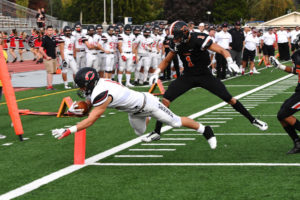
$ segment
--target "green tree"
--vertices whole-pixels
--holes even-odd
[[[257,1],[253,1],[251,6],[250,7],[250,13],[252,18],[259,20],[267,21],[274,18],[281,16],[288,13],[286,12],[289,10],[295,10],[295,5],[293,0],[255,0]]]
[[[247,1],[245,0],[229,0],[231,1],[225,0],[216,0],[213,6],[212,12],[212,16],[214,21],[214,23],[220,23],[224,22],[233,23],[242,19],[243,19],[248,16]]]

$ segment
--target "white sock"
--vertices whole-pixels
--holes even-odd
[[[126,74],[126,84],[129,83],[130,83],[131,74]]]
[[[136,82],[139,78],[139,72],[137,70],[135,73],[135,79],[134,79]]]
[[[199,133],[203,134],[205,130],[205,126],[200,123],[199,124],[199,129],[198,127],[197,132],[199,132]]]
[[[118,74],[118,81],[121,85],[122,84],[122,80],[123,74]]]
[[[68,86],[68,82],[66,81],[64,81],[64,85],[67,86]]]

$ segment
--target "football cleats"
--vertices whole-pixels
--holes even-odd
[[[261,130],[264,131],[268,129],[268,127],[267,123],[264,122],[260,120],[256,119],[252,122],[253,125],[257,127]]]
[[[177,45],[181,43],[186,43],[188,41],[190,33],[188,27],[188,26],[185,22],[181,21],[176,21],[172,23],[169,29],[169,38],[174,40],[172,41]]]
[[[75,82],[81,89],[85,91],[85,94],[86,96],[91,95],[91,94],[99,79],[99,75],[95,69],[94,68],[86,67],[81,69],[76,73],[75,78]]]
[[[285,70],[286,68],[286,66],[281,64],[274,56],[270,56],[269,58],[270,62],[273,66],[282,70]],[[295,64],[297,63],[293,60]],[[298,63],[300,61],[299,59]]]

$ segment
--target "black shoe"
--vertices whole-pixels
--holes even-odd
[[[14,63],[17,61],[17,58],[16,58],[11,62]]]
[[[160,134],[159,134],[154,131],[152,132],[145,137],[141,139],[143,142],[147,142],[148,143],[153,141],[157,141],[160,140]]]
[[[25,62],[22,60],[20,60],[20,62]]]
[[[291,150],[286,153],[288,154],[293,154],[300,153],[300,140],[297,140],[294,145],[294,146]]]
[[[147,81],[142,84],[144,85],[149,85],[149,82]]]
[[[34,58],[33,61],[36,61],[36,58]]]

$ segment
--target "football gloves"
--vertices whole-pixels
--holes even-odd
[[[121,55],[122,60],[125,62],[127,61],[127,59],[125,55]]]
[[[68,110],[68,114],[71,115],[76,115],[80,116],[84,115],[84,109],[79,109],[76,101],[75,101]]]
[[[59,128],[61,129],[56,129],[52,130],[52,135],[56,138],[60,140],[61,139],[65,137],[66,137],[71,134],[71,133],[70,129]]]
[[[235,63],[233,61],[231,57],[227,57],[226,59],[228,64],[228,70],[231,72],[235,72],[236,73],[240,72],[238,65]]]
[[[62,66],[63,68],[67,68],[68,65],[66,61],[64,60],[62,60]]]
[[[286,66],[281,64],[274,56],[270,56],[269,59],[270,62],[273,66],[282,70],[285,70],[286,68]]]
[[[149,85],[151,85],[155,83],[157,83],[159,76],[159,75],[161,71],[160,67],[159,69],[158,67],[153,74],[149,79]]]

